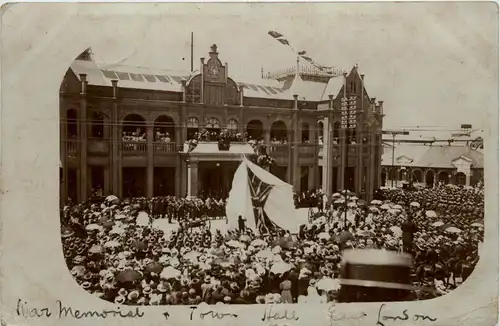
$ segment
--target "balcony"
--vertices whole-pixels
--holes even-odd
[[[123,141],[122,144],[122,151],[123,155],[134,155],[146,153],[147,149],[147,143],[145,142],[124,141]]]
[[[94,139],[90,139],[88,143],[88,152],[94,154],[108,154],[109,150],[109,141],[104,140],[100,139],[98,140]]]
[[[332,151],[331,153],[333,157],[338,156],[340,156],[340,146],[338,145],[332,145],[331,149]],[[324,146],[322,145],[317,146],[319,147],[318,155],[319,157],[323,157],[324,152]]]
[[[303,144],[299,145],[299,156],[302,157],[314,157],[315,153],[315,145],[313,144]]]
[[[153,145],[155,155],[173,154],[177,152],[177,144],[174,142],[167,143],[163,142],[154,142]]]
[[[287,144],[270,144],[269,147],[269,155],[276,157],[289,155],[288,154],[289,152],[289,145]]]

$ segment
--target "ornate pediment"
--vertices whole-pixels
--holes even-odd
[[[401,165],[408,165],[412,163],[413,163],[414,160],[411,158],[405,155],[402,155],[396,158],[396,162]]]

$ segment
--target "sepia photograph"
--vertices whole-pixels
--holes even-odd
[[[362,49],[358,42],[342,45],[357,54],[339,64],[335,59],[340,49],[317,37],[311,39],[297,27],[283,32],[278,19],[264,32],[263,27],[256,29],[250,39],[282,59],[279,65],[266,56],[257,57],[249,44],[250,36],[234,40],[232,28],[209,35],[202,30],[175,34],[170,42],[184,58],[174,57],[167,51],[163,62],[141,55],[143,66],[133,65],[138,61],[105,62],[110,49],[88,48],[74,59],[62,81],[60,92],[61,157],[60,162],[61,238],[67,267],[80,287],[104,300],[129,305],[265,304],[291,303],[364,302],[423,300],[445,295],[466,281],[480,258],[484,224],[483,121],[473,115],[481,107],[457,108],[459,97],[448,92],[460,92],[449,85],[460,73],[432,80],[427,69],[415,69],[418,62],[403,61],[407,50],[384,52],[388,56],[397,55],[402,70],[358,57],[372,56],[370,47]],[[406,104],[401,94],[420,83],[434,84],[418,103]],[[397,79],[375,87],[371,86],[386,75],[385,69],[393,69]],[[247,56],[228,61],[232,47],[246,48]],[[430,53],[450,50],[432,43],[426,45]],[[416,108],[421,116],[416,119],[406,119]],[[445,95],[448,105],[433,105]],[[249,78],[232,77],[235,65],[239,74]],[[144,43],[149,51],[162,47]],[[425,31],[419,30],[414,38],[425,37]],[[444,54],[442,65],[452,65]],[[465,60],[459,52],[454,60]],[[468,94],[472,104],[476,94]]]
[[[317,323],[332,325],[340,320],[385,326],[402,319],[429,325],[446,325],[440,314],[458,314],[466,299],[486,307],[486,288],[496,287],[491,274],[498,266],[498,206],[498,8],[494,4],[465,2],[367,3],[302,3],[109,5],[76,4],[46,9],[44,18],[21,24],[27,7],[7,6],[3,33],[33,34],[40,35],[38,47],[24,45],[19,37],[4,40],[21,55],[3,57],[2,97],[9,98],[10,85],[18,85],[19,95],[2,108],[2,244],[4,280],[12,322],[17,325],[22,318],[71,318],[142,317],[161,311],[156,323],[209,318],[221,322],[254,325],[253,315],[267,326],[309,323],[305,316],[324,313]],[[347,304],[354,309],[368,308],[334,317],[337,305]],[[59,65],[52,73],[47,57]],[[56,15],[63,20],[57,25],[49,26]]]

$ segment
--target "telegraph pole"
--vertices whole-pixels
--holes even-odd
[[[409,135],[409,132],[404,130],[405,131],[382,131],[382,134],[388,134],[392,135],[392,154],[391,173],[391,189],[394,185],[394,172],[395,148],[395,139],[396,135]]]

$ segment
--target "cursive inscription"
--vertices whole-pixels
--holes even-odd
[[[279,312],[273,311],[273,307],[272,305],[267,309],[266,309],[263,316],[261,320],[264,322],[265,321],[287,320],[292,320],[296,321],[300,318],[295,316],[295,311],[293,310],[290,312],[287,310]]]
[[[223,319],[227,317],[233,318],[237,318],[238,316],[237,314],[224,312],[219,312],[212,310],[205,312],[200,312],[198,313],[198,317],[203,320],[206,317],[214,319],[219,319],[217,320]],[[190,320],[193,320],[195,311],[198,307],[196,306],[190,306],[191,311],[190,316]]]
[[[381,321],[400,321],[398,320],[404,321],[408,320],[419,321],[426,321],[435,322],[438,318],[434,318],[427,315],[419,314],[409,314],[407,309],[403,310],[400,315],[387,315],[383,312],[383,308],[387,305],[383,304],[382,304],[379,309],[377,321],[376,325],[379,326],[387,326]]]
[[[328,308],[328,314],[331,322],[343,321],[348,320],[357,320],[362,319],[367,316],[367,314],[363,312],[359,312],[354,314],[348,314],[341,312],[336,311],[336,305],[334,304]]]
[[[112,310],[99,310],[101,311],[93,310],[85,311],[73,308],[73,307],[64,305],[60,300],[56,300],[57,307],[54,315],[51,309],[47,307],[41,308],[37,308],[29,307],[27,301],[18,298],[16,312],[18,316],[22,316],[28,318],[48,318],[52,316],[60,319],[65,318],[73,318],[77,319],[92,318],[100,318],[104,319],[108,317],[135,318],[140,318],[144,316],[144,313],[139,310],[139,306],[134,309],[136,310],[127,311],[123,311],[118,307]]]
[[[49,308],[34,308],[28,307],[28,303],[22,299],[18,299],[16,312],[18,316],[29,317],[27,318],[39,317],[37,318],[46,317],[51,317],[52,313]]]

